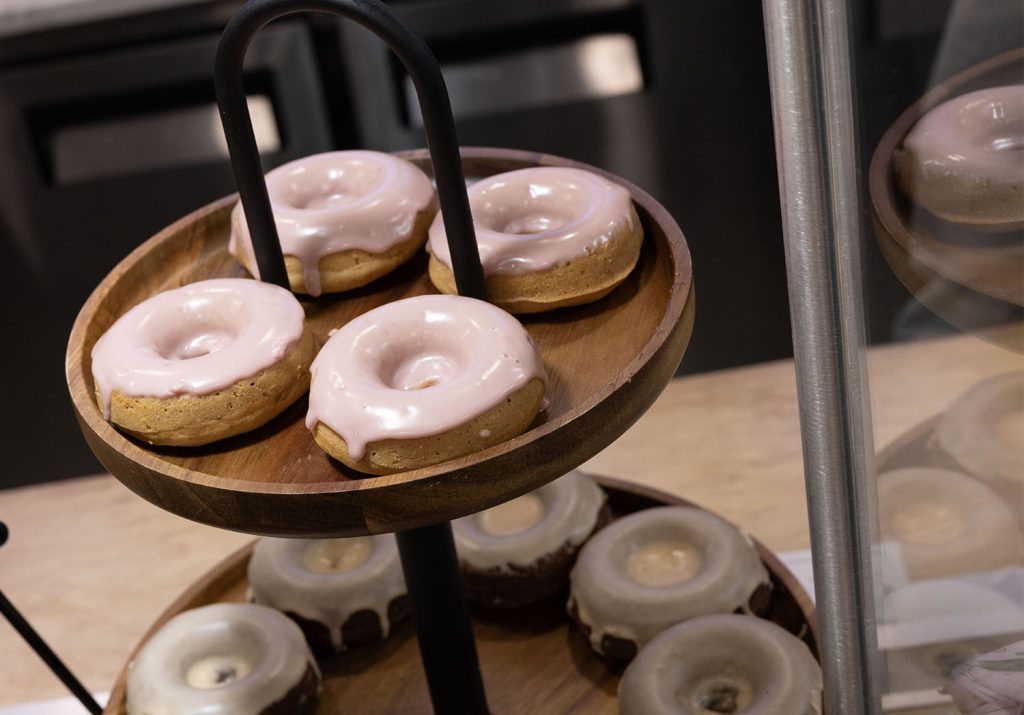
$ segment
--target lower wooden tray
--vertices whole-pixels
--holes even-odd
[[[617,714],[616,691],[622,668],[595,655],[584,638],[568,622],[562,598],[538,606],[503,614],[474,613],[473,621],[489,703],[493,711],[501,714],[590,715]],[[335,712],[334,704],[357,702],[360,715],[431,713],[430,703],[413,628],[408,622],[396,628],[387,641],[319,661],[326,679],[318,713]],[[246,568],[253,548],[251,544],[226,559],[178,598],[158,619],[141,641],[145,643],[166,621],[183,611],[212,603],[245,600]],[[814,606],[796,579],[767,548],[755,541],[758,552],[770,572],[774,588],[770,619],[802,637],[817,657],[817,628]],[[661,491],[618,480],[598,477],[615,517],[664,504],[689,505],[687,501]],[[113,688],[105,714],[120,715],[125,712],[125,673],[123,669]]]

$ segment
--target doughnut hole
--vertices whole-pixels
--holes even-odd
[[[190,687],[198,689],[210,689],[224,687],[247,677],[252,671],[252,664],[248,658],[240,654],[228,654],[202,657],[189,665],[186,670],[185,677],[186,682]]]
[[[350,203],[373,191],[383,181],[385,169],[377,163],[351,159],[333,166],[325,165],[303,166],[295,168],[275,189],[274,200],[294,209],[314,211],[336,208]]]
[[[246,303],[225,293],[217,293],[191,297],[187,302],[173,309],[168,309],[156,314],[152,320],[140,327],[144,344],[148,344],[161,358],[174,361],[195,359],[224,349],[231,345],[249,322],[249,310]]]
[[[682,705],[688,705],[693,713],[741,713],[751,704],[753,697],[753,690],[748,679],[742,673],[736,672],[729,677],[714,676],[699,684],[694,688],[692,693],[687,690],[680,689],[676,696]]]
[[[484,533],[496,536],[514,536],[525,532],[537,525],[542,519],[547,509],[546,501],[539,493],[528,493],[504,503],[488,509],[476,515],[478,528]]]
[[[344,573],[356,570],[368,561],[373,551],[373,541],[367,537],[322,539],[311,541],[302,558],[304,566],[315,573],[326,574]]]
[[[508,235],[531,235],[560,229],[580,219],[588,210],[590,201],[588,193],[571,181],[550,180],[544,181],[535,181],[527,185],[501,183],[488,188],[471,198],[471,207],[475,223],[485,229]]]

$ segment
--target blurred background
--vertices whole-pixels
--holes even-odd
[[[724,2],[665,0],[407,0],[391,4],[426,38],[444,68],[461,144],[523,148],[567,156],[619,174],[646,189],[666,206],[684,230],[694,259],[698,310],[695,333],[680,372],[699,372],[788,357],[791,343],[761,4],[755,0]],[[0,325],[4,338],[1,424],[6,448],[0,488],[69,477],[100,471],[77,429],[64,381],[63,357],[74,316],[93,288],[120,259],[163,226],[234,189],[209,76],[220,31],[239,3],[184,0],[14,0],[0,3],[0,243],[5,256]],[[319,150],[363,147],[387,151],[423,146],[420,117],[405,72],[376,39],[352,24],[306,14],[264,29],[247,54],[246,84],[266,169]],[[964,49],[942,65],[934,63],[951,5],[943,0],[875,0],[858,4],[857,31],[863,146],[870,148],[893,119],[932,83],[1001,49],[1023,44],[1021,24],[1006,23],[1005,37]],[[871,282],[868,328],[873,343],[950,331],[950,326],[918,306],[868,245],[865,274]],[[1004,320],[1002,305],[971,314],[978,323]]]

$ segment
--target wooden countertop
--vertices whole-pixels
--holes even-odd
[[[0,492],[0,518],[11,528],[11,540],[0,551],[0,586],[91,690],[107,690],[142,632],[187,585],[252,537],[198,525],[161,511],[137,497],[107,475]],[[648,484],[687,497],[740,524],[778,552],[809,547],[793,365],[785,361],[677,379],[669,386],[649,412],[613,445],[583,466],[586,470]],[[904,431],[944,409],[955,396],[986,376],[1024,367],[1023,357],[974,338],[959,337],[872,349],[868,357],[876,445],[882,447]],[[0,625],[0,705],[66,695],[59,684],[4,620]]]

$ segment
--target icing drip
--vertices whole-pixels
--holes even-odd
[[[412,232],[417,214],[431,206],[434,194],[429,178],[410,162],[387,154],[369,151],[343,151],[318,154],[293,161],[266,173],[266,184],[283,253],[299,260],[308,294],[318,296],[321,292],[319,262],[324,256],[355,249],[371,253],[381,253],[408,239]],[[240,203],[234,208],[229,251],[237,257],[246,256],[248,265],[257,270],[244,210]]]
[[[347,648],[342,639],[342,626],[356,611],[367,610],[377,613],[384,638],[389,634],[388,604],[394,599],[405,594],[406,590],[394,535],[323,540],[262,538],[256,544],[248,572],[251,596],[254,601],[327,626],[335,650],[339,652]]]
[[[393,302],[367,312],[348,323],[330,338],[313,363],[307,426],[312,431],[320,421],[344,439],[350,455],[357,460],[364,456],[367,444],[384,439],[407,439],[439,434],[461,425],[491,409],[535,378],[547,382],[541,361],[529,334],[514,317],[483,301],[458,296],[426,295]]]
[[[596,174],[578,169],[539,167],[513,171],[485,178],[469,187],[468,192],[482,265],[486,274],[541,271],[573,260],[605,245],[613,236],[631,229],[634,214],[629,191]],[[429,248],[433,256],[451,269],[451,261],[443,222],[438,214],[429,231]]]
[[[92,374],[98,389],[104,417],[109,419],[111,394],[116,391],[129,396],[165,398],[183,394],[210,394],[256,374],[278,362],[301,337],[304,327],[304,311],[294,295],[279,287],[247,279],[211,279],[162,292],[133,307],[113,324],[95,344],[92,351]]]

